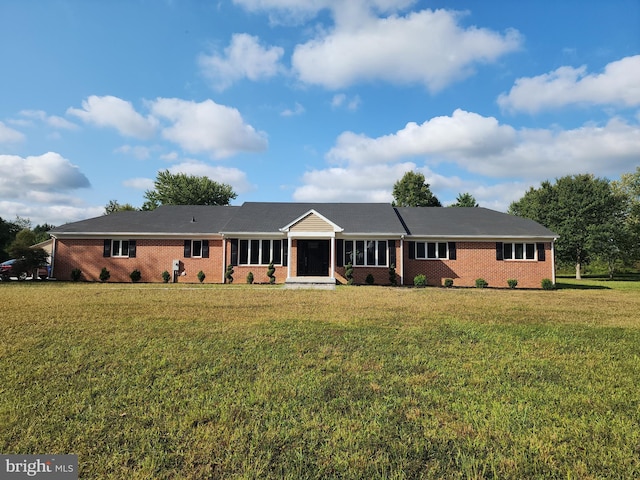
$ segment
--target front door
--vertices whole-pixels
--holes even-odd
[[[298,276],[329,276],[330,240],[297,240],[297,272]]]

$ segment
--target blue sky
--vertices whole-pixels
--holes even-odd
[[[459,193],[471,192],[482,206],[504,211],[530,187],[566,174],[591,173],[614,180],[640,165],[640,2],[633,0],[414,1],[410,0],[172,0],[64,0],[2,0],[0,6],[0,218],[29,218],[33,224],[59,224],[101,215],[110,199],[140,207],[159,169],[201,175],[230,184],[239,195],[234,204],[250,201],[331,201],[390,202],[393,183],[409,170],[421,171],[442,204],[452,204]]]

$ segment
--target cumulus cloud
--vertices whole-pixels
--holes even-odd
[[[172,166],[168,169],[172,174],[183,173],[188,175],[205,176],[216,182],[225,183],[232,186],[234,191],[240,194],[249,192],[255,190],[256,187],[249,182],[244,171],[235,168],[219,166],[214,166],[195,160],[187,160],[183,162]]]
[[[304,106],[297,102],[296,101],[294,108],[292,109],[286,109],[281,112],[281,116],[287,117],[296,116],[303,114],[305,110]]]
[[[340,135],[326,157],[330,167],[308,171],[302,178],[303,186],[295,190],[294,199],[302,201],[337,201],[346,190],[351,201],[367,201],[383,197],[385,192],[389,201],[393,183],[409,170],[422,170],[428,183],[443,202],[453,201],[457,193],[469,191],[485,206],[504,210],[512,200],[519,198],[528,186],[541,180],[587,172],[612,178],[636,168],[640,152],[640,125],[615,118],[602,125],[589,124],[569,130],[515,128],[501,124],[494,118],[456,109],[452,116],[436,117],[421,124],[411,123],[397,132],[375,138],[349,132]],[[491,179],[491,183],[504,178],[492,187],[484,187],[482,178]],[[473,172],[475,181],[461,180]],[[452,170],[460,173],[451,175]]]
[[[544,110],[554,109],[574,104],[597,105],[613,105],[627,107],[635,107],[640,105],[640,55],[625,57],[625,58],[608,64],[601,74],[588,74],[586,65],[576,68],[568,66],[563,66],[552,72],[534,77],[525,77],[517,79],[514,85],[509,92],[501,94],[498,98],[498,103],[503,110],[534,113]]]
[[[223,54],[216,52],[210,55],[200,55],[198,62],[203,73],[211,82],[215,89],[222,90],[229,88],[235,81],[245,78],[254,81],[272,77],[278,74],[284,68],[279,64],[284,51],[280,46],[262,47],[257,37],[242,33],[233,35],[229,46],[225,48]]]
[[[86,188],[90,186],[89,180],[76,166],[56,152],[49,152],[42,155],[23,158],[15,155],[0,155],[0,171],[4,172],[0,179],[0,198],[19,198],[35,192],[45,192],[49,193],[66,191],[81,188]]]
[[[142,160],[150,159],[152,148],[140,145],[133,146],[127,144],[122,146],[115,149],[115,152],[121,154],[130,155],[137,159]]]
[[[355,111],[360,107],[361,100],[358,94],[350,98],[344,93],[338,93],[333,96],[331,102],[331,106],[335,109],[344,107],[351,111]]]
[[[43,224],[60,225],[70,222],[82,220],[89,218],[100,216],[104,213],[104,207],[90,207],[82,206],[80,201],[76,197],[62,196],[51,200],[56,202],[56,204],[49,204],[41,203],[34,198],[27,198],[34,203],[15,201],[4,201],[0,200],[0,216],[4,219],[11,219],[17,216],[30,219],[33,225]]]
[[[452,116],[436,117],[419,125],[413,122],[408,123],[403,129],[391,134],[376,138],[372,138],[351,132],[344,132],[338,138],[334,147],[328,152],[327,157],[331,162],[340,163],[346,161],[353,163],[379,163],[393,161],[403,157],[431,155],[463,156],[465,153],[486,155],[492,153],[498,153],[513,144],[515,140],[515,131],[511,126],[501,125],[494,117],[484,117],[478,114],[457,109]]]
[[[15,143],[19,142],[24,141],[25,137],[22,133],[5,125],[4,123],[0,121],[0,143]]]
[[[114,96],[99,96],[93,95],[83,101],[81,109],[71,107],[67,110],[67,114],[75,116],[87,123],[93,124],[102,127],[108,127],[115,128],[121,135],[143,139],[150,139],[154,134],[157,127],[157,120],[151,117],[144,117],[135,110],[130,102],[126,101]]]
[[[495,62],[498,58],[519,48],[522,40],[520,34],[512,29],[503,34],[477,27],[464,27],[460,25],[461,13],[443,10],[424,10],[403,16],[393,15],[382,18],[370,16],[347,16],[349,21],[337,22],[333,30],[321,33],[309,42],[297,46],[292,57],[293,68],[302,82],[324,86],[329,89],[339,89],[358,83],[372,81],[383,81],[398,85],[422,84],[432,91],[439,91],[451,83],[469,76],[478,64]]]
[[[209,99],[199,103],[175,98],[159,98],[149,104],[152,114],[157,117],[168,120],[173,125],[163,128],[162,133],[163,137],[178,144],[186,151],[190,153],[207,153],[216,158],[224,158],[240,152],[255,152],[264,151],[267,147],[267,137],[265,133],[257,131],[250,125],[245,122],[237,109],[218,104]]]
[[[147,178],[131,178],[123,181],[123,185],[130,188],[143,191],[150,190],[154,188],[154,180]]]

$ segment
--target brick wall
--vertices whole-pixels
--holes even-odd
[[[184,240],[180,239],[163,240],[159,239],[136,239],[136,258],[103,257],[103,239],[68,239],[56,240],[53,276],[60,280],[70,280],[71,271],[78,267],[82,272],[82,279],[88,281],[98,281],[101,268],[106,267],[110,273],[110,282],[131,282],[129,275],[135,268],[141,271],[141,282],[163,282],[162,274],[165,270],[172,274],[172,263],[174,259],[180,260],[180,269],[179,282],[198,282],[197,273],[201,270],[206,274],[205,283],[220,283],[222,279],[222,238],[209,238],[210,258],[184,258]]]
[[[429,285],[442,285],[446,278],[454,279],[454,286],[475,286],[475,279],[480,278],[486,279],[490,287],[507,287],[507,279],[518,279],[518,287],[527,288],[540,288],[542,278],[553,278],[553,268],[550,242],[545,243],[545,261],[515,260],[496,260],[496,242],[456,242],[457,260],[409,260],[408,248],[405,248],[405,284],[412,285],[414,277],[419,274],[425,274]]]

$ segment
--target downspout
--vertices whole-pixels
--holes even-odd
[[[401,239],[400,237],[401,243],[401,253],[400,257],[401,269],[401,286],[404,286],[404,235],[401,235]]]
[[[222,260],[223,258],[222,267],[222,282],[224,285],[225,281],[225,277],[227,261],[226,259],[227,257],[226,253],[227,255],[226,244],[227,246],[226,238],[223,233],[223,253]]]
[[[55,258],[55,254],[57,243],[57,238],[53,236],[50,237],[53,239],[52,245],[51,258],[50,272],[50,276],[51,278],[55,278],[54,271]]]
[[[330,268],[331,278],[335,279],[335,267],[336,263],[335,252],[335,244],[336,240],[335,235],[335,231],[331,240],[331,250],[330,254],[331,258],[331,270]]]
[[[288,237],[287,248],[288,251],[287,256],[287,278],[291,278],[291,269],[292,259],[291,255],[292,245],[292,240],[293,240],[290,234],[290,232],[287,232],[287,239]]]
[[[556,282],[556,276],[555,255],[555,244],[556,238],[554,238],[551,243],[551,247],[552,267],[552,282],[555,286]]]

